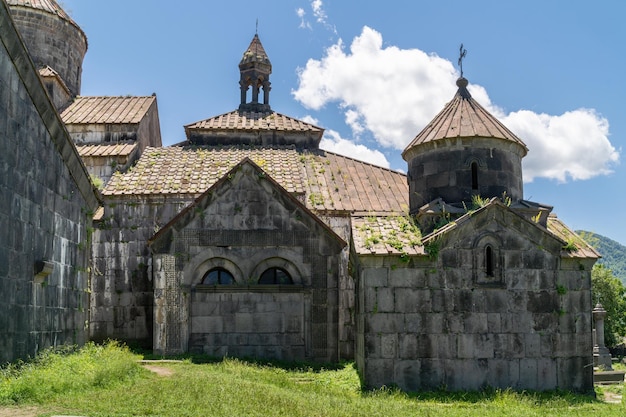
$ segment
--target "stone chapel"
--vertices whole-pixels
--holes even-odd
[[[402,155],[407,164],[407,175],[319,149],[324,129],[275,111],[270,100],[272,64],[257,34],[239,61],[239,107],[184,126],[185,140],[171,146],[162,146],[156,97],[80,97],[81,62],[88,46],[86,36],[54,0],[8,0],[15,24],[27,46],[47,94],[95,185],[102,185],[96,210],[89,211],[88,242],[88,313],[84,323],[92,340],[118,339],[166,355],[190,353],[299,361],[335,362],[354,359],[365,387],[392,385],[411,391],[429,389],[476,390],[488,387],[541,390],[561,389],[590,392],[593,388],[590,274],[598,254],[559,220],[550,206],[523,199],[522,159],[528,151],[526,144],[471,97],[465,77],[457,80],[457,93],[433,120],[411,140]],[[47,278],[50,286],[57,286],[55,271]]]

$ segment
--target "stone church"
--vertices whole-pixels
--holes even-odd
[[[401,153],[407,164],[407,175],[319,149],[324,129],[275,111],[270,100],[272,64],[257,34],[239,60],[239,107],[184,126],[185,140],[172,146],[162,146],[156,97],[80,97],[80,76],[88,38],[54,0],[1,0],[3,45],[22,42],[4,23],[10,22],[5,1],[33,61],[7,54],[1,55],[0,95],[25,96],[5,81],[5,73],[26,66],[26,80],[43,104],[32,111],[42,116],[24,127],[38,130],[50,117],[63,144],[40,149],[60,163],[73,197],[53,208],[56,227],[50,231],[49,256],[38,255],[10,239],[27,257],[28,268],[12,269],[14,248],[1,249],[10,267],[1,268],[0,329],[9,336],[3,343],[14,352],[2,361],[28,355],[45,346],[73,341],[55,336],[73,331],[82,336],[75,341],[117,339],[166,355],[187,353],[322,362],[354,359],[365,387],[395,385],[405,390],[502,388],[589,391],[593,389],[590,273],[598,254],[558,219],[550,206],[524,200],[521,162],[528,150],[523,142],[470,96],[467,79],[459,77],[456,95]],[[20,233],[44,233],[43,219],[33,225],[14,204],[0,212],[24,226]],[[7,167],[28,178],[51,177],[18,155]],[[3,143],[2,155],[12,152],[24,134],[4,127],[11,144]],[[21,125],[20,118],[1,103],[1,122],[10,127]],[[31,266],[42,258],[50,269],[46,276],[34,280]],[[15,323],[47,336],[25,342]],[[30,311],[46,294],[41,313]],[[0,192],[18,195],[19,191],[5,185]],[[74,303],[69,287],[84,299]],[[67,229],[73,229],[73,238],[60,238]],[[14,297],[16,281],[24,294]]]

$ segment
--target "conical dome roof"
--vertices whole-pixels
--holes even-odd
[[[247,65],[252,64],[259,63],[271,66],[271,63],[267,54],[257,34],[255,34],[249,46],[246,51],[245,51],[239,64],[240,68]]]
[[[8,6],[18,6],[25,7],[42,10],[43,11],[54,14],[65,20],[77,27],[79,26],[76,23],[63,9],[55,0],[7,0]]]
[[[479,137],[484,138],[494,138],[514,142],[523,148],[523,156],[528,150],[524,142],[492,115],[473,98],[467,89],[468,81],[462,77],[457,80],[458,90],[454,97],[443,109],[408,145],[403,152],[403,158],[407,161],[407,154],[413,149],[422,145],[442,139]]]

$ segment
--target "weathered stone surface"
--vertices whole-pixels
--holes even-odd
[[[89,231],[91,227],[90,211],[94,210],[97,200],[84,169],[70,139],[65,132],[13,25],[10,20],[6,3],[0,3],[0,116],[0,198],[0,295],[0,331],[3,341],[0,350],[0,364],[33,355],[38,351],[52,345],[85,343],[87,336],[84,327],[88,317],[89,303],[87,272],[89,265]]]

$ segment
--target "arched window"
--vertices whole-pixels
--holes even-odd
[[[234,277],[230,272],[223,268],[218,267],[212,269],[205,274],[202,280],[202,285],[229,285],[234,283]]]
[[[472,162],[471,165],[471,169],[472,189],[474,190],[478,190],[478,163],[476,162]]]
[[[259,284],[278,285],[289,285],[293,284],[292,278],[288,272],[281,268],[273,267],[275,268],[270,268],[264,271],[261,275],[258,282]]]
[[[494,277],[494,273],[495,269],[494,264],[494,256],[492,247],[488,244],[485,248],[485,270],[486,276],[490,277]]]

